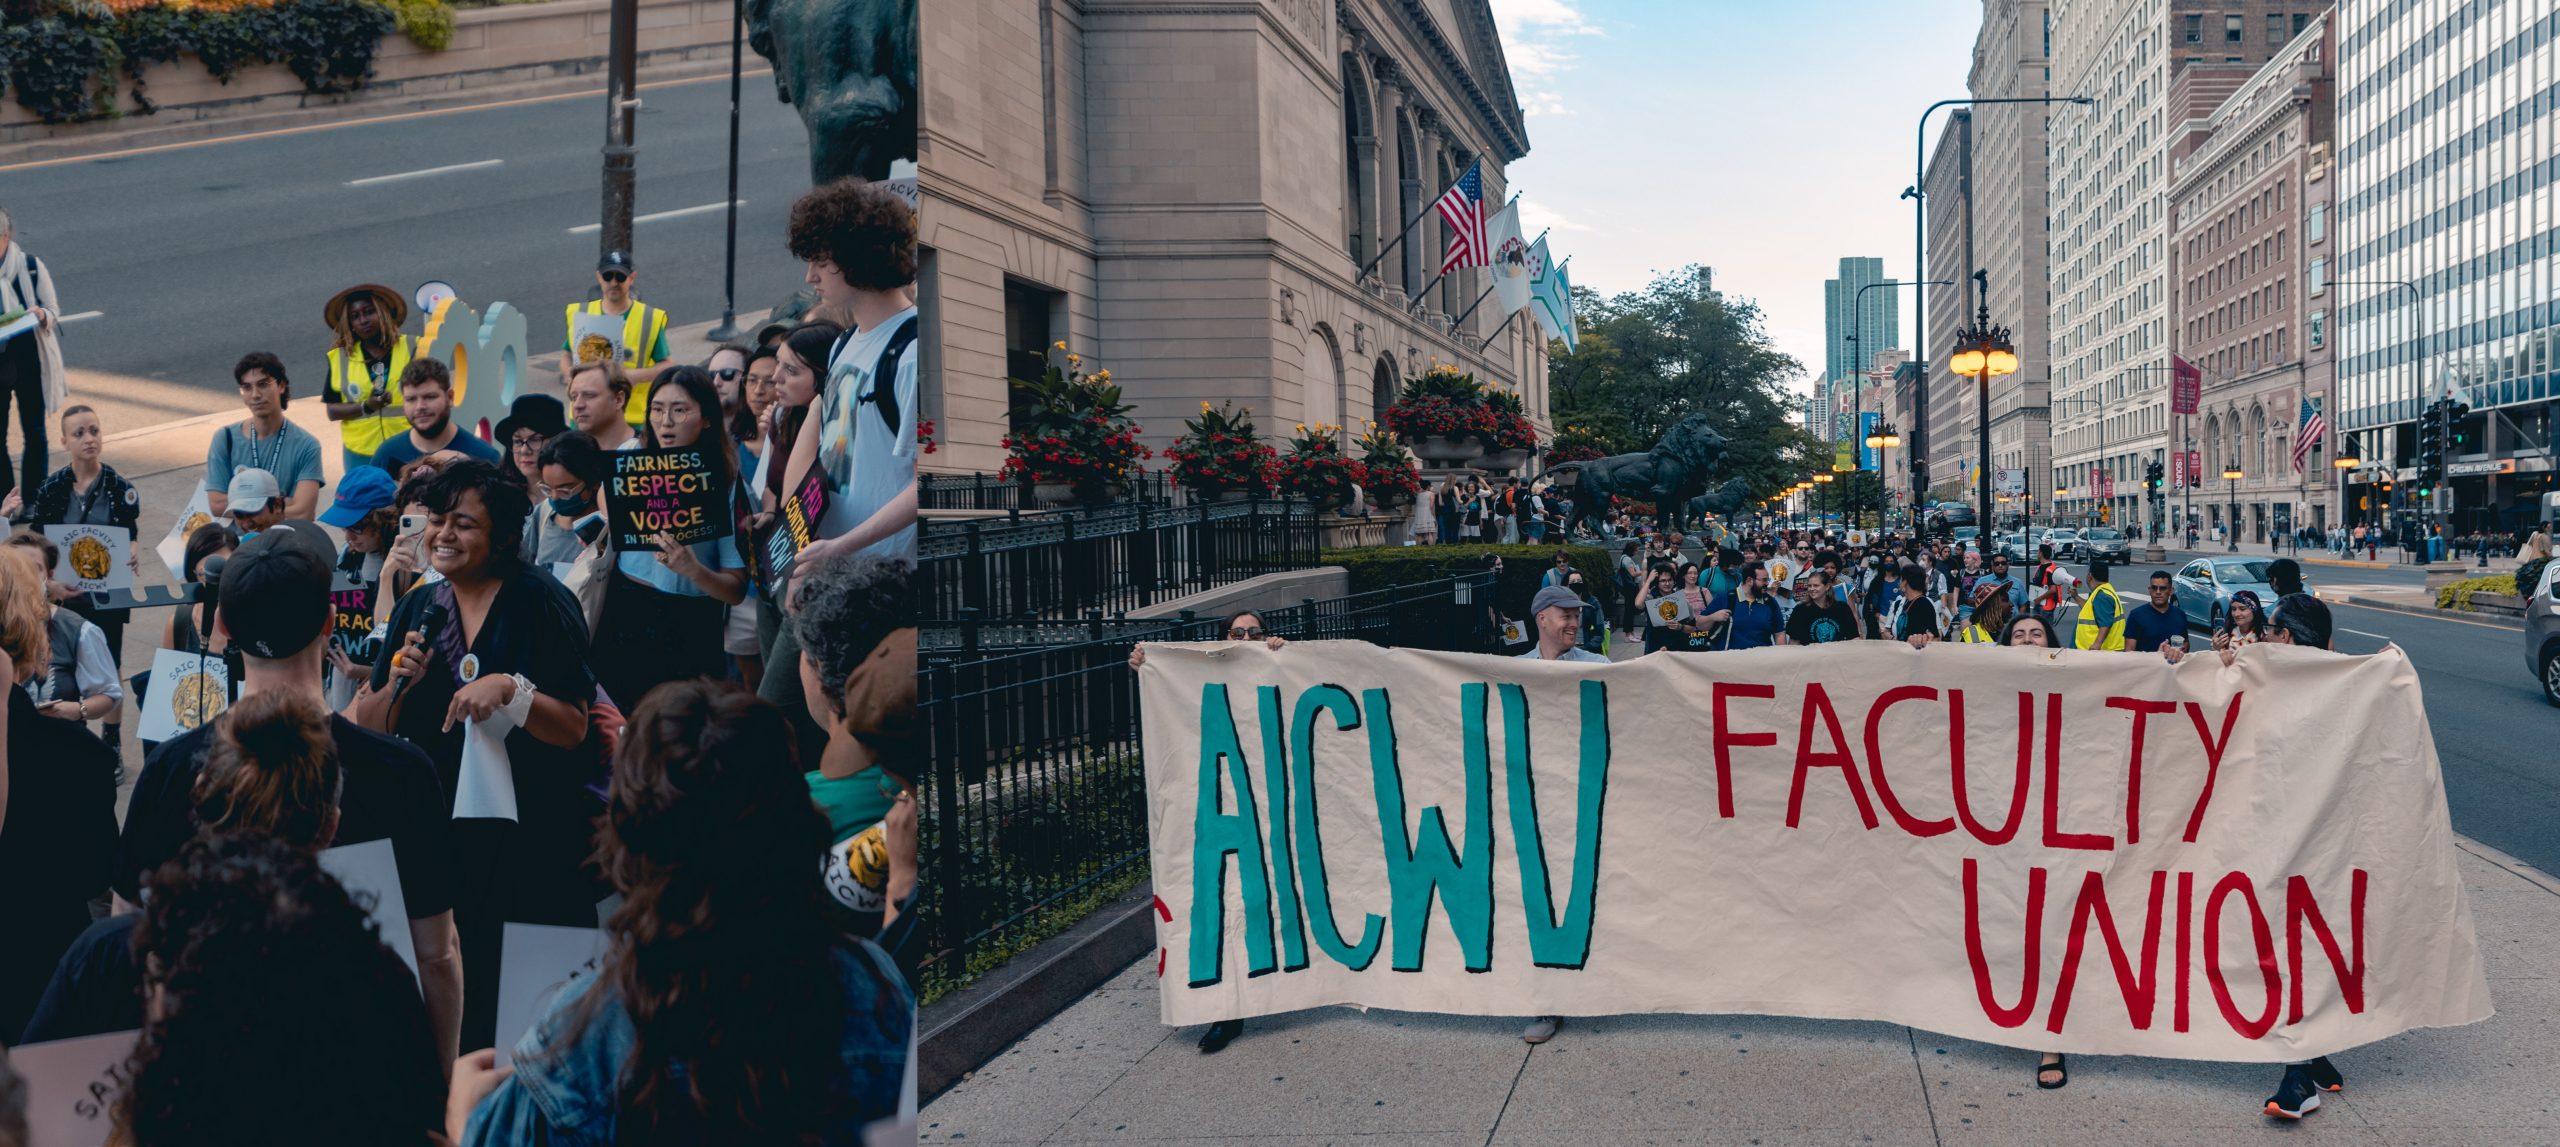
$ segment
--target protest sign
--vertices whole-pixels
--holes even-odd
[[[185,507],[176,517],[169,532],[154,548],[164,566],[173,576],[181,574],[186,540],[197,529],[216,520],[210,512],[208,493],[199,487]]]
[[[162,648],[156,651],[141,707],[141,719],[135,734],[144,742],[165,742],[214,718],[226,708],[230,695],[224,658]]]
[[[502,1068],[511,1062],[513,1049],[546,1008],[555,992],[575,975],[594,972],[604,951],[604,932],[595,928],[509,923],[503,925],[495,1027],[497,1062]]]
[[[1534,635],[1526,622],[1518,620],[1505,620],[1502,624],[1500,632],[1502,642],[1506,645],[1525,645],[1533,639]]]
[[[2420,1027],[2471,1023],[2491,1013],[2417,675],[2397,648],[2361,658],[2259,643],[2230,665],[2070,650],[1856,643],[1578,665],[1303,641],[1276,652],[1151,643],[1139,675],[1161,947],[1163,1021],[1179,1025],[1335,1004],[1463,1014],[1741,1013],[1878,1020],[2027,1049],[2253,1062],[2296,1062]]]
[[[115,1125],[114,1109],[133,1077],[132,1057],[140,1033],[133,1030],[18,1046],[8,1050],[7,1063],[24,1082],[27,1098],[26,1115],[29,1147],[97,1147],[108,1142]]]
[[[1647,602],[1646,608],[1649,624],[1656,626],[1668,626],[1690,619],[1695,614],[1687,592],[1676,592]]]
[[[605,493],[605,507],[621,549],[654,549],[653,537],[664,531],[682,545],[728,536],[733,526],[727,507],[727,478],[708,451],[699,447],[665,447],[611,452],[614,468]]]
[[[349,589],[332,589],[331,597],[333,615],[332,640],[353,662],[369,665],[377,655],[379,642],[376,635],[374,586],[360,586]]]
[[[124,527],[83,524],[44,525],[44,535],[55,544],[58,554],[53,579],[83,591],[108,591],[132,588],[133,578],[129,563],[134,538]]]
[[[757,559],[765,586],[782,585],[798,553],[816,539],[816,528],[823,519],[827,502],[827,491],[823,474],[814,466],[796,492],[783,499],[773,520],[757,548]]]
[[[581,363],[611,360],[627,362],[623,340],[626,317],[621,315],[589,314],[576,315],[570,339],[575,361]]]
[[[394,842],[387,838],[329,848],[319,855],[320,866],[341,883],[360,906],[364,906],[384,941],[416,976],[418,965],[398,869]]]

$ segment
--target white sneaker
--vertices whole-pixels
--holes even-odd
[[[1561,1016],[1541,1016],[1528,1025],[1521,1034],[1524,1042],[1534,1045],[1545,1043],[1552,1039],[1560,1030],[1563,1021]]]

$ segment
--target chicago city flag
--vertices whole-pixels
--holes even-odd
[[[1578,346],[1568,278],[1564,267],[1551,261],[1546,240],[1542,237],[1530,245],[1528,261],[1532,314],[1551,338],[1563,340],[1567,353],[1573,353]]]

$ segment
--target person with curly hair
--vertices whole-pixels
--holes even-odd
[[[830,877],[853,873],[846,881],[831,880],[830,889],[847,907],[867,918],[864,934],[877,934],[898,912],[914,885],[916,858],[911,835],[905,850],[877,851],[887,843],[880,824],[901,811],[912,818],[914,761],[896,758],[900,738],[879,735],[877,712],[857,710],[852,693],[876,699],[886,696],[869,677],[902,672],[907,686],[903,704],[912,712],[915,656],[911,566],[903,562],[847,557],[806,572],[802,611],[792,619],[801,643],[798,670],[809,716],[827,733],[824,748],[805,775],[811,797],[830,822]],[[843,863],[866,857],[885,858],[886,866]],[[903,670],[882,664],[903,654]]]
[[[21,1029],[57,958],[89,922],[88,902],[105,888],[115,841],[115,791],[110,753],[79,724],[43,715],[25,689],[10,687],[0,707],[0,745],[6,745],[6,761],[0,764],[0,874],[0,968],[0,1041],[11,1040]],[[46,671],[51,662],[51,605],[43,571],[24,547],[0,546],[0,681],[13,686]]]
[[[424,1006],[407,966],[383,944],[366,910],[323,869],[309,846],[259,834],[220,834],[200,838],[150,877],[151,894],[134,930],[134,951],[143,968],[145,1024],[134,1056],[133,1079],[117,1111],[126,1141],[137,1147],[215,1143],[255,1143],[272,1147],[336,1145],[428,1145],[442,1128],[444,1082]]]
[[[850,327],[832,348],[822,390],[789,453],[782,489],[795,491],[813,467],[825,474],[829,500],[805,562],[853,552],[913,560],[915,554],[918,369],[912,350],[918,327],[913,287],[917,263],[915,214],[902,198],[880,184],[841,180],[814,189],[795,203],[790,216],[790,251],[809,265],[807,280],[821,296],[821,310],[850,319]]]
[[[478,1052],[456,1062],[445,1127],[456,1144],[593,1143],[710,1143],[748,1145],[860,1142],[863,1126],[897,1113],[914,1019],[913,995],[878,947],[841,931],[812,856],[825,848],[829,827],[796,774],[773,764],[793,758],[793,736],[783,714],[732,685],[692,679],[662,687],[640,704],[614,757],[607,811],[597,836],[596,858],[623,899],[608,921],[601,968],[570,980],[514,1049],[512,1074],[495,1068],[494,1052]]]

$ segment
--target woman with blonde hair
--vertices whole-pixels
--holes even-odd
[[[47,593],[45,572],[23,546],[0,546],[0,674],[10,686],[0,705],[0,745],[5,745],[5,762],[0,762],[0,874],[0,933],[9,939],[0,945],[0,1038],[14,1043],[60,955],[89,923],[88,902],[104,890],[117,835],[112,754],[80,724],[43,715],[21,684],[50,666],[53,604]]]

